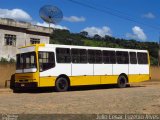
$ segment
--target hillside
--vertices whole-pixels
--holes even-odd
[[[51,40],[50,43],[52,44],[56,43],[57,44],[74,45],[87,46],[93,46],[108,47],[121,48],[138,49],[144,49],[149,51],[151,60],[151,65],[157,65],[158,63],[158,59],[157,61],[158,55],[158,43],[154,42],[142,42],[134,40],[128,40],[116,38],[108,36],[106,35],[103,39],[101,36],[97,35],[91,38],[92,37],[88,37],[88,33],[86,32],[74,33],[70,33],[70,31],[66,30],[61,30],[55,29],[51,36]]]

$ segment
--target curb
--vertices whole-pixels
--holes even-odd
[[[0,88],[0,93],[8,92],[12,92],[12,89],[8,88]]]

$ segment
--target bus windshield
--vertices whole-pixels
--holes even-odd
[[[16,67],[17,71],[19,69],[24,69],[37,68],[36,61],[36,53],[34,52],[27,52],[29,53],[25,53],[17,54],[16,58],[17,58]]]

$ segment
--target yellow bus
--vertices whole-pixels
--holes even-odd
[[[116,84],[120,88],[124,88],[128,84],[134,82],[139,82],[151,79],[150,78],[150,63],[149,54],[147,50],[124,49],[116,48],[97,47],[81,46],[64,45],[52,44],[38,44],[19,48],[17,55],[16,61],[15,85],[14,90],[19,90],[25,88],[51,87],[53,87],[60,92],[68,90],[70,86],[92,85],[109,84]]]

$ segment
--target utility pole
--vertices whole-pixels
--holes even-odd
[[[159,35],[158,47],[159,48],[158,51],[158,67],[160,67],[160,37]]]

